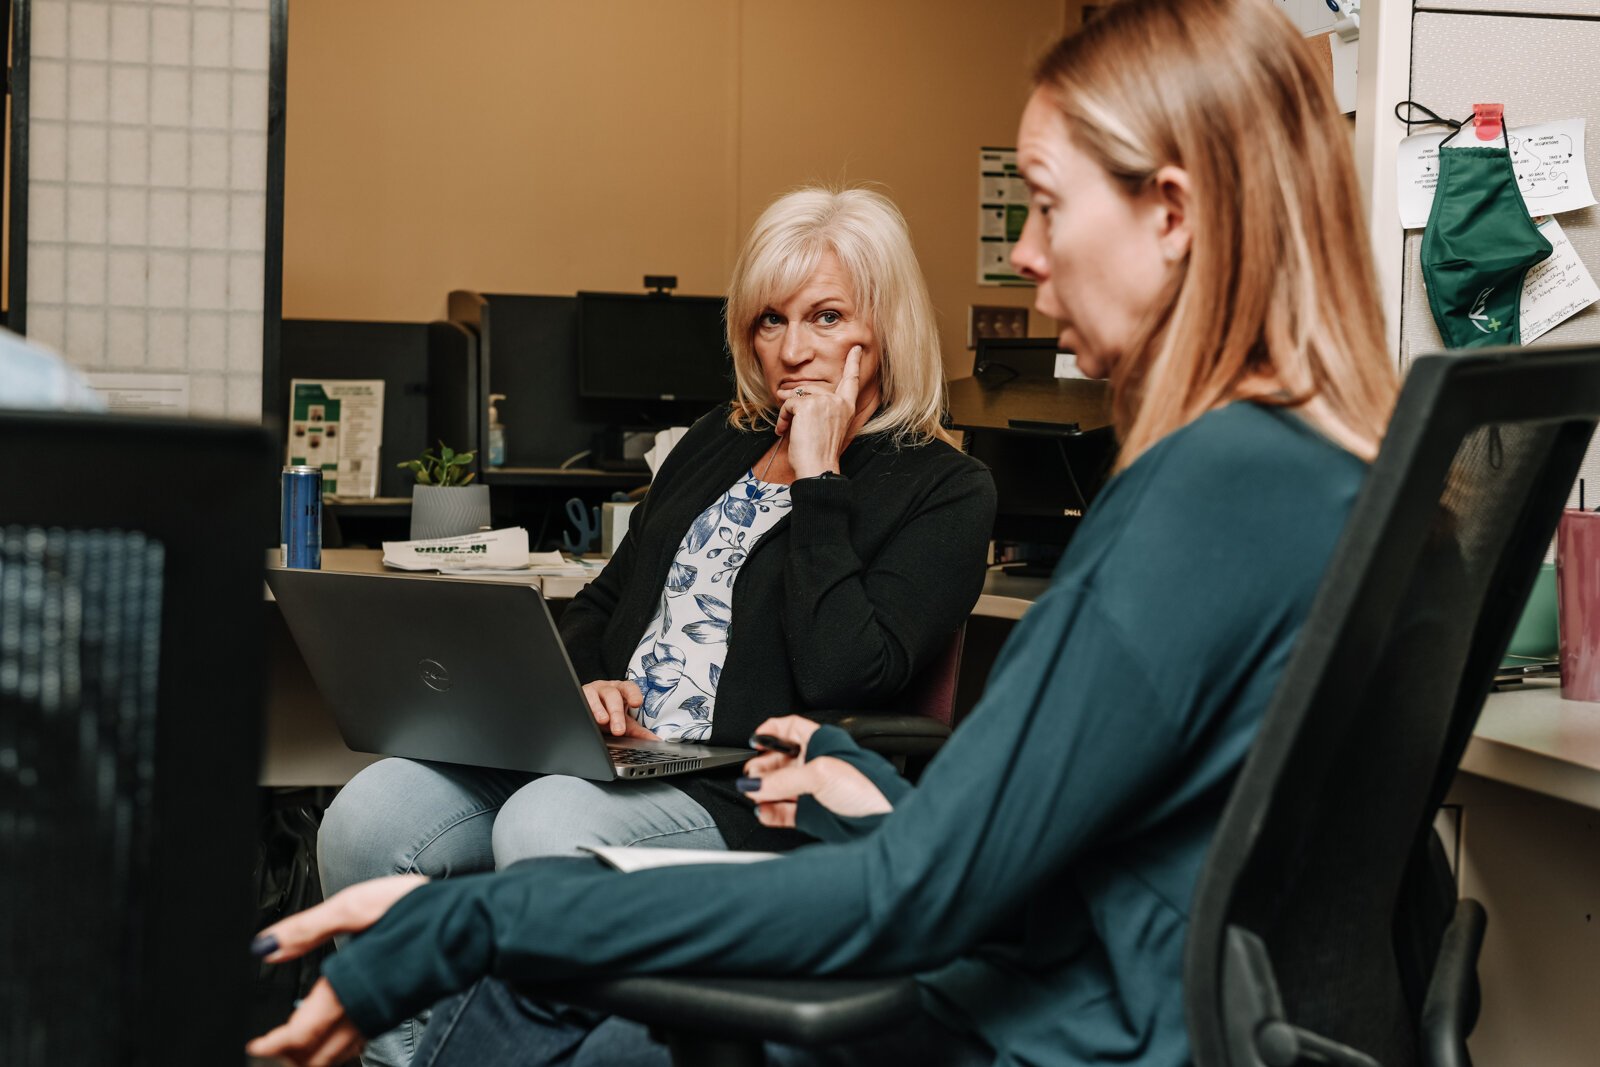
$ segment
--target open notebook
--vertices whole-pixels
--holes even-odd
[[[624,873],[659,867],[705,864],[741,864],[758,862],[780,858],[783,853],[767,852],[684,849],[653,847],[628,847],[584,846],[587,850],[615,869]]]

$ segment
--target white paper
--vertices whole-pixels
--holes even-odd
[[[687,849],[648,847],[581,846],[618,871],[625,873],[654,868],[684,865],[715,864],[745,864],[781,858],[782,853],[766,852]]]
[[[190,380],[185,374],[118,373],[89,373],[84,376],[87,383],[104,401],[109,412],[120,414],[134,414],[156,416],[188,416],[190,407]]]
[[[1588,180],[1585,159],[1585,121],[1582,117],[1510,129],[1508,143],[1523,199],[1530,215],[1541,216],[1581,209],[1597,204]],[[1438,177],[1438,147],[1447,134],[1420,134],[1401,140],[1397,157],[1399,210],[1403,227],[1410,229],[1426,226]],[[1458,147],[1499,145],[1499,138],[1491,142],[1478,141],[1471,126],[1462,129],[1445,151]]]
[[[529,566],[528,534],[524,528],[516,527],[490,531],[482,531],[454,537],[382,543],[384,566],[413,571],[437,570],[443,573],[464,570],[484,571],[491,570],[528,572]]]
[[[311,380],[293,379],[290,384],[287,460],[290,465],[310,465],[322,468],[324,493],[355,498],[375,498],[378,488],[383,421],[384,380]]]
[[[1551,257],[1527,271],[1520,297],[1520,335],[1522,344],[1529,344],[1559,324],[1600,299],[1600,291],[1580,256],[1554,217],[1542,221],[1539,228],[1552,246]]]
[[[688,427],[671,427],[656,433],[654,445],[643,454],[653,478],[669,453],[688,432]]]

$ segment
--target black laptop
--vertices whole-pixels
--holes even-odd
[[[485,767],[571,775],[593,780],[633,779],[683,773],[746,760],[753,754],[745,749],[611,737],[595,722],[540,590],[527,584],[284,569],[269,571],[268,582],[314,680],[331,706],[345,744],[357,751]]]

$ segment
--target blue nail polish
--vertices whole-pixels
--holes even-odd
[[[750,793],[759,790],[762,784],[762,779],[757,777],[740,777],[735,780],[735,786],[738,791],[745,793]]]
[[[257,957],[265,957],[277,951],[280,946],[277,937],[273,935],[263,935],[257,937],[251,942],[251,954]]]

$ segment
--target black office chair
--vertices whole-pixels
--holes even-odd
[[[1475,963],[1484,925],[1482,908],[1468,900],[1455,907],[1448,872],[1439,878],[1431,822],[1463,751],[1600,413],[1600,348],[1496,351],[1419,360],[1412,368],[1386,441],[1357,503],[1279,689],[1226,809],[1198,888],[1187,947],[1185,993],[1195,1063],[1204,1067],[1285,1067],[1300,1063],[1467,1066],[1465,1041],[1477,1018]],[[651,977],[600,982],[556,991],[568,1002],[646,1022],[670,1045],[678,1065],[761,1064],[760,1040],[819,1045],[863,1037],[910,1018],[918,1006],[913,980],[754,980]]]
[[[275,446],[260,427],[97,416],[0,412],[0,451],[8,460],[0,501],[0,960],[0,1063],[13,1067],[133,1063],[210,1064],[241,1061],[252,967],[247,948],[254,913],[250,897],[264,677],[263,568],[274,528]]]

